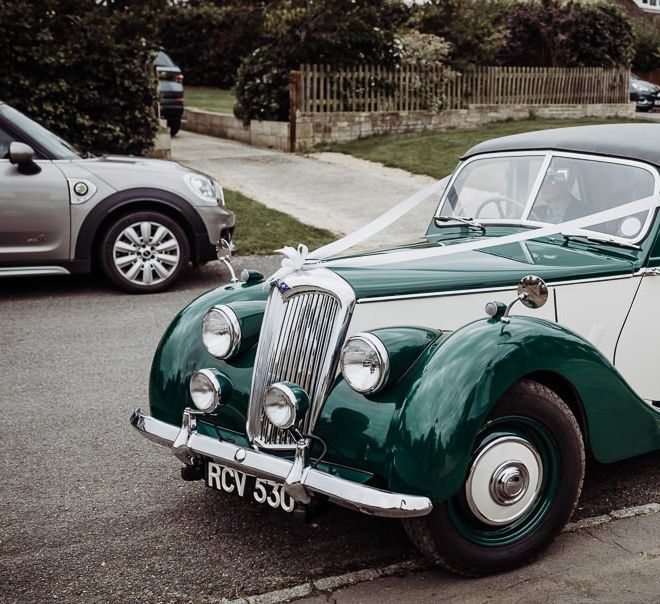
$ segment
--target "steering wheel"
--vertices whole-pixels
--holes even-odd
[[[500,218],[511,218],[505,214],[505,205],[511,204],[519,208],[524,211],[526,204],[514,199],[503,197],[494,197],[482,202],[475,213],[475,219],[479,218],[484,208],[491,204],[494,204]]]

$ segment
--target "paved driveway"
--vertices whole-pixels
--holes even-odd
[[[200,483],[184,483],[179,476],[180,463],[167,451],[141,438],[128,425],[128,416],[136,406],[146,407],[150,361],[161,335],[176,312],[194,298],[223,280],[218,262],[192,272],[171,291],[147,296],[131,296],[112,291],[103,280],[91,276],[3,280],[0,284],[0,417],[2,421],[0,460],[0,602],[205,602],[299,584],[303,581],[417,557],[397,521],[374,518],[334,507],[309,525],[299,525],[291,516],[212,491]],[[628,506],[660,500],[660,452],[610,466],[590,465],[577,519]],[[270,273],[280,263],[276,257],[236,259],[240,264]],[[571,556],[573,544],[561,541],[550,550],[549,556]],[[463,594],[472,593],[476,583],[461,581]],[[457,581],[439,572],[439,583],[456,585]],[[657,541],[660,526],[657,522],[647,529]],[[579,548],[580,555],[591,556],[589,549]],[[507,575],[514,584],[518,573]]]
[[[304,156],[257,148],[237,142],[183,131],[173,141],[172,151],[173,159],[214,176],[224,187],[238,191],[268,206],[288,213],[305,223],[343,234],[350,233],[383,213],[399,202],[435,180],[429,177],[411,175],[403,170],[393,169],[340,154],[323,153]],[[410,216],[389,228],[373,242],[379,244],[413,239],[425,232],[438,200],[437,195],[423,204]]]

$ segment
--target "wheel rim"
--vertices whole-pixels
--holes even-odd
[[[499,547],[516,542],[530,534],[542,524],[550,511],[556,495],[561,470],[559,449],[553,437],[545,427],[530,418],[511,416],[491,421],[479,437],[464,489],[448,502],[448,510],[453,523],[463,536],[474,543],[488,547]]]
[[[114,265],[123,278],[134,284],[144,286],[152,286],[161,283],[169,278],[176,269],[180,261],[180,248],[179,243],[172,231],[160,223],[149,221],[141,221],[133,224],[124,229],[116,238],[113,247],[113,259]]]

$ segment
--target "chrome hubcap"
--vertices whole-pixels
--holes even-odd
[[[479,452],[471,467],[465,487],[466,499],[473,514],[483,522],[495,526],[511,523],[525,514],[537,499],[543,478],[543,469],[541,459],[537,451],[528,441],[516,436],[503,436],[492,441]]]
[[[180,248],[175,236],[168,228],[158,223],[147,221],[143,221],[131,225],[122,231],[116,239],[113,248],[113,259],[115,266],[125,279],[135,284],[142,285],[155,285],[162,282],[168,278],[178,266],[180,259]]]

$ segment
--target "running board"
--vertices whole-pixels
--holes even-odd
[[[59,266],[34,266],[30,267],[20,267],[0,268],[0,277],[30,276],[45,275],[68,275],[71,273],[66,269]]]

